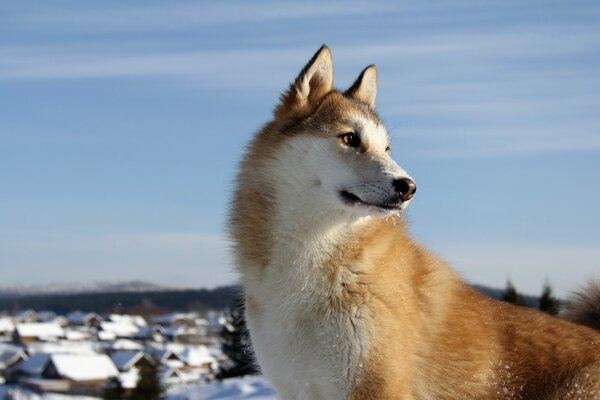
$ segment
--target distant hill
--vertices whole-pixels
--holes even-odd
[[[75,310],[92,311],[103,314],[116,312],[121,313],[135,313],[145,315],[154,315],[174,311],[195,311],[218,310],[224,309],[231,304],[236,288],[232,286],[213,289],[165,290],[155,291],[138,291],[75,293],[58,293],[24,294],[0,297],[0,311],[13,312],[24,309],[49,310],[63,315]]]
[[[126,312],[145,314],[154,314],[175,311],[201,311],[210,309],[221,310],[229,306],[234,295],[240,291],[236,286],[226,286],[214,289],[173,289],[167,287],[139,281],[120,283],[105,283],[83,286],[76,288],[69,285],[55,285],[40,287],[31,287],[25,291],[23,287],[13,288],[0,288],[0,311],[11,312],[24,309],[49,310],[62,314],[77,310],[94,311],[99,313]],[[475,289],[491,298],[502,299],[503,290],[480,285],[471,285]],[[526,305],[530,307],[538,307],[539,297],[523,295]]]
[[[177,288],[172,287],[139,280],[116,282],[96,282],[87,284],[75,283],[52,283],[36,285],[0,285],[0,298],[13,297],[19,297],[35,295],[66,294],[91,293],[107,293],[130,292],[149,292],[168,291],[177,290]]]

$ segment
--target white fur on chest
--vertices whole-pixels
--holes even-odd
[[[366,339],[361,321],[356,317],[355,310],[336,311],[327,306],[336,294],[325,274],[319,254],[327,253],[325,248],[307,250],[305,258],[292,251],[281,251],[273,257],[273,261],[263,272],[253,267],[244,270],[255,272],[244,273],[243,279],[246,292],[258,306],[256,310],[248,308],[247,315],[256,354],[263,372],[277,389],[282,400],[297,399],[328,400],[347,399],[350,387],[359,368],[361,356],[365,349]]]

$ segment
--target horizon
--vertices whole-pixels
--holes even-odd
[[[165,3],[150,0],[142,5],[112,1],[109,6],[65,1],[54,3],[7,3],[0,5],[0,106],[4,112],[0,122],[0,262],[4,284],[44,284],[58,278],[84,284],[104,279],[123,281],[141,279],[168,285],[191,285],[211,288],[235,283],[224,228],[228,201],[237,164],[250,137],[270,117],[278,97],[323,42],[333,51],[336,87],[347,87],[366,65],[377,64],[379,81],[378,111],[392,136],[393,158],[415,178],[419,191],[406,212],[409,229],[415,238],[444,259],[470,282],[503,289],[510,278],[519,292],[536,295],[548,279],[557,296],[564,297],[591,277],[600,277],[600,126],[600,4],[593,1],[560,2],[466,1],[457,3],[404,1],[379,3],[322,1],[299,4],[268,1],[199,4],[188,0]]]

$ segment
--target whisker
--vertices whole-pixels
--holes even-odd
[[[308,186],[308,187],[299,192],[297,195],[301,195],[308,191],[313,189],[319,186],[320,186],[320,182],[317,182],[313,184]]]

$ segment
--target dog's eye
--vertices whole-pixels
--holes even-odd
[[[357,148],[360,146],[360,138],[358,134],[354,132],[348,132],[350,133],[346,133],[338,135],[338,138],[346,145],[350,147]]]

